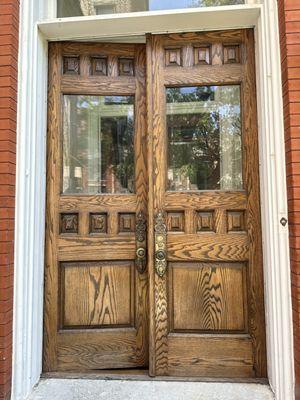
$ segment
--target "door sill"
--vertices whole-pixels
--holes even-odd
[[[147,369],[126,369],[124,370],[100,370],[96,372],[52,372],[42,373],[41,378],[44,379],[76,379],[99,380],[118,380],[141,381],[167,381],[190,382],[215,382],[238,383],[252,383],[266,385],[268,384],[268,379],[264,378],[219,378],[197,377],[184,377],[166,376],[150,377]]]

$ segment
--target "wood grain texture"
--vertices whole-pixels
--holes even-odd
[[[242,107],[244,111],[243,126],[244,156],[244,178],[248,193],[247,201],[246,226],[249,237],[248,289],[249,307],[249,331],[253,340],[254,362],[254,369],[257,377],[267,377],[266,352],[265,321],[264,302],[263,257],[261,229],[260,200],[260,193],[259,160],[257,114],[255,66],[254,37],[254,31],[250,29],[244,31],[244,45],[246,50],[244,54],[245,73],[242,88]]]
[[[238,261],[247,261],[249,256],[249,244],[247,235],[238,234],[234,235],[207,233],[195,235],[190,234],[188,237],[181,234],[175,235],[169,235],[167,240],[168,258],[169,261]]]
[[[160,35],[148,38],[148,46],[151,59],[152,99],[151,107],[152,121],[151,137],[153,144],[151,149],[153,160],[153,207],[155,212],[162,210],[170,214],[184,212],[185,232],[169,232],[167,239],[167,258],[172,269],[167,277],[155,277],[152,283],[155,295],[153,304],[155,323],[152,328],[154,356],[151,360],[155,364],[151,370],[157,375],[250,377],[255,376],[260,377],[265,376],[264,332],[261,263],[261,234],[260,219],[256,104],[255,100],[254,53],[253,41],[248,38],[252,31],[238,31]],[[242,101],[243,167],[244,190],[232,191],[167,192],[166,187],[167,134],[164,115],[166,98],[165,86],[241,85]],[[195,63],[195,47],[210,46],[211,65]],[[179,64],[178,50],[174,54],[174,64],[165,65],[165,49],[179,49],[181,57]],[[226,328],[243,333],[238,337],[219,333]],[[186,333],[189,329],[194,332],[206,328],[215,336]],[[246,216],[247,222],[240,218],[241,229],[233,228],[238,224],[238,215]],[[173,327],[183,332],[174,339],[174,334],[169,331]],[[201,292],[207,293],[205,306],[201,306]],[[196,262],[206,263],[201,269],[193,267]],[[214,313],[214,317],[207,324],[205,317]],[[184,268],[172,267],[184,263]],[[235,55],[230,49],[235,48]],[[176,307],[176,312],[171,307]]]
[[[133,263],[120,262],[118,263],[111,262],[77,263],[61,263],[61,283],[63,314],[62,327],[67,328],[81,327],[86,328],[96,327],[131,326],[133,323],[133,309],[134,303],[129,300],[134,298],[133,292],[134,286],[133,278],[134,276],[134,267]]]
[[[58,266],[56,241],[59,233],[58,202],[59,184],[58,179],[60,172],[59,145],[58,139],[60,132],[60,126],[61,120],[60,111],[61,107],[60,100],[60,76],[62,69],[61,49],[59,44],[55,43],[49,45],[49,71],[48,94],[48,118],[47,141],[48,145],[47,154],[47,178],[46,183],[47,187],[46,210],[46,230],[45,253],[45,275],[44,298],[44,336],[43,371],[51,371],[57,369],[57,324],[58,306],[56,301],[58,284]]]
[[[233,65],[225,66],[202,66],[198,69],[188,67],[179,69],[173,67],[165,70],[164,75],[164,82],[166,86],[170,86],[183,85],[187,86],[190,85],[213,85],[216,81],[220,84],[237,84],[241,81],[243,73],[243,69],[241,65]]]
[[[164,49],[162,45],[162,40],[160,36],[151,36],[149,39],[151,48],[149,56],[151,56],[151,63],[149,67],[148,76],[151,75],[151,89],[152,106],[151,110],[152,116],[151,135],[152,147],[150,150],[152,153],[152,172],[153,185],[152,189],[153,209],[152,217],[154,222],[154,216],[164,207],[164,203],[166,182],[166,163],[167,157],[165,127],[166,125],[166,108],[165,95],[163,83],[164,59]],[[168,360],[167,356],[168,350],[168,313],[167,309],[168,305],[167,294],[167,274],[161,277],[153,271],[153,276],[150,282],[150,291],[154,291],[154,296],[152,305],[154,322],[152,326],[153,331],[154,341],[152,349],[155,353],[155,365],[151,366],[151,371],[158,375],[167,375],[168,367]],[[152,251],[154,254],[154,239],[152,242]]]
[[[134,263],[136,255],[135,214],[141,211],[146,212],[147,201],[146,146],[146,112],[145,49],[143,45],[120,45],[104,44],[61,43],[50,45],[48,157],[47,172],[47,230],[46,247],[44,371],[145,367],[148,363],[148,284],[147,273],[137,273]],[[135,95],[135,127],[134,151],[136,174],[136,194],[126,195],[61,195],[62,163],[62,116],[61,97],[66,93],[104,95]],[[74,57],[81,63],[77,74],[62,74],[62,57]],[[66,218],[64,226],[68,232],[59,233],[59,214],[74,216]]]
[[[250,377],[254,377],[253,364],[252,341],[248,335],[206,335],[184,334],[170,334],[168,346],[169,354],[169,367],[168,371],[170,375],[179,376],[201,376],[218,378],[219,377],[233,377],[237,378]]]
[[[94,212],[107,212],[108,210],[113,211],[113,210],[117,211],[134,212],[137,206],[137,195],[105,195],[107,194],[99,196],[99,195],[72,196],[66,195],[61,196],[59,200],[59,206],[61,211],[71,211],[75,210],[84,211],[86,210],[86,204],[89,204],[89,211]]]
[[[241,191],[237,192],[226,192],[202,191],[197,192],[166,192],[165,197],[165,208],[168,210],[174,209],[183,210],[181,209],[210,210],[215,209],[221,207],[233,209],[242,209],[246,208],[247,200],[246,193]]]
[[[92,76],[87,78],[76,76],[77,77],[71,76],[66,75],[62,77],[61,87],[63,94],[92,95],[114,95],[118,92],[118,95],[135,95],[136,86],[135,79],[126,77],[119,78],[102,76]]]
[[[172,292],[171,307],[172,313],[171,317],[173,330],[184,331],[243,331],[245,328],[244,298],[245,280],[245,267],[241,264],[204,263],[200,264],[190,263],[170,263],[169,268],[172,275],[171,283],[172,281],[171,294]]]

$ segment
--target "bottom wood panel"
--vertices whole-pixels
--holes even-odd
[[[72,332],[63,331],[58,334],[58,345],[57,350],[58,370],[71,371],[78,371],[103,369],[126,368],[131,368],[145,365],[145,361],[142,357],[140,360],[136,347],[136,329],[128,328],[123,329],[107,331],[70,331]]]
[[[179,376],[199,376],[212,377],[216,378],[221,377],[232,378],[230,377],[241,378],[254,377],[253,362],[252,339],[246,335],[217,335],[219,336],[206,335],[172,334],[168,336],[168,375]]]

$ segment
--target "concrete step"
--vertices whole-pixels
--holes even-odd
[[[274,396],[268,385],[249,383],[233,383],[189,382],[156,381],[95,380],[81,379],[42,379],[28,400],[273,400]]]

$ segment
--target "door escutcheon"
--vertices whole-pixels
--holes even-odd
[[[165,220],[165,212],[161,211],[156,214],[155,220],[155,228],[154,226],[155,232],[155,270],[157,274],[162,278],[165,274],[167,269],[166,248],[166,240],[167,230]]]
[[[146,241],[147,235],[146,229],[147,229],[146,217],[142,211],[141,211],[137,214],[136,221],[136,257],[135,261],[136,267],[139,273],[144,273],[146,269],[147,261]]]

